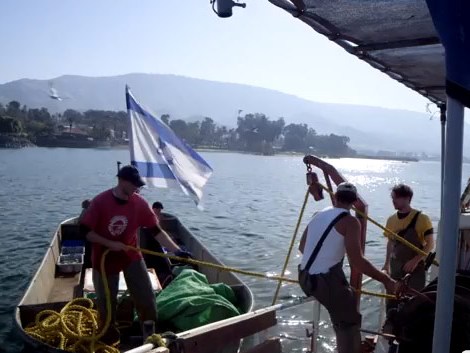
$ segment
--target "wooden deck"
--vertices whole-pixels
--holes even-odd
[[[81,273],[79,273],[69,276],[62,276],[54,278],[54,283],[51,291],[48,298],[47,302],[65,302],[70,301],[75,298],[80,290],[80,279]]]

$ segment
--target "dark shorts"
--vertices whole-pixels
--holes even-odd
[[[155,297],[152,288],[151,284],[144,261],[142,259],[131,262],[129,266],[123,270],[123,272],[129,293],[133,300],[141,321],[151,320],[157,322],[157,314]],[[104,323],[106,318],[106,300],[104,288],[101,275],[99,271],[93,269],[93,281],[97,297],[97,304],[101,322]],[[119,280],[119,274],[113,274],[107,276],[108,283],[111,297],[111,323],[114,324],[116,319],[116,313],[117,299]]]
[[[342,262],[332,267],[328,273],[313,275],[315,279],[315,289],[310,293],[305,293],[316,298],[328,311],[336,334],[337,342],[337,348],[339,353],[359,353],[361,342],[360,328],[361,322],[361,315],[358,311],[355,292],[347,280],[342,267]]]

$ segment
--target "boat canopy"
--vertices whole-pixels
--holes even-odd
[[[357,0],[353,1],[343,0],[268,0],[273,4],[287,11],[307,24],[319,33],[327,37],[350,53],[424,96],[439,106],[446,104],[446,85],[445,52],[427,5],[426,0]]]

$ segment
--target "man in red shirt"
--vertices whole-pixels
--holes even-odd
[[[93,281],[97,297],[97,303],[101,324],[104,324],[106,317],[106,301],[100,266],[102,256],[106,248],[110,250],[105,259],[105,268],[110,291],[112,304],[111,315],[111,328],[106,336],[117,341],[119,333],[115,327],[116,306],[119,280],[119,272],[123,271],[127,286],[136,306],[141,321],[151,320],[156,322],[157,314],[155,300],[145,263],[140,252],[127,249],[127,246],[137,247],[137,232],[140,227],[145,227],[152,230],[151,232],[160,243],[172,252],[179,252],[179,248],[166,233],[159,228],[157,218],[147,202],[138,193],[139,188],[145,185],[136,168],[129,165],[121,168],[118,173],[118,182],[117,186],[101,193],[95,197],[80,223],[82,232],[92,244],[92,255]]]

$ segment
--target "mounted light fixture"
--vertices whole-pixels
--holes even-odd
[[[247,7],[245,3],[241,3],[235,2],[232,0],[209,0],[212,5],[213,10],[219,17],[223,18],[227,18],[232,16],[232,11],[233,7],[239,7],[243,8]],[[216,11],[215,5],[217,5],[217,9]]]

